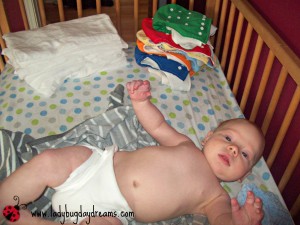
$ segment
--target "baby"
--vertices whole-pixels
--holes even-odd
[[[20,204],[25,204],[34,200],[39,197],[47,186],[53,187],[56,191],[52,199],[52,208],[64,218],[60,223],[79,224],[127,224],[129,220],[134,219],[141,222],[152,222],[170,219],[187,214],[202,214],[207,216],[211,225],[222,224],[257,225],[261,223],[263,217],[262,202],[252,192],[248,193],[245,205],[240,207],[236,199],[230,200],[229,196],[219,183],[223,181],[231,181],[242,180],[251,170],[254,165],[261,157],[264,146],[264,138],[261,131],[252,123],[244,119],[236,119],[225,121],[217,128],[207,134],[202,143],[203,147],[203,152],[186,136],[178,132],[167,123],[161,113],[150,101],[150,82],[138,80],[130,82],[126,85],[134,109],[139,121],[147,132],[159,142],[160,146],[152,146],[130,152],[126,151],[119,151],[115,145],[104,150],[91,146],[73,146],[52,150],[47,150],[38,155],[15,171],[12,175],[5,179],[0,187],[0,211],[6,206],[15,204],[13,197],[19,196]],[[34,217],[26,210],[20,210],[20,219],[13,223],[7,221],[8,224],[30,224],[49,225],[58,223]]]

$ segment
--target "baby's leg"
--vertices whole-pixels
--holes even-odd
[[[0,185],[0,209],[1,213],[0,218],[1,221],[2,211],[6,205],[26,204],[38,198],[43,192],[47,186],[52,187],[58,186],[64,182],[69,177],[70,173],[88,159],[92,152],[88,148],[80,146],[74,146],[58,149],[47,150],[36,156],[31,160],[24,164],[3,181]],[[18,196],[19,200],[19,203],[14,200],[14,196]]]

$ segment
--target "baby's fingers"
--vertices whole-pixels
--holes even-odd
[[[143,81],[139,80],[134,80],[132,81],[127,83],[126,86],[127,90],[131,93],[133,94],[135,90],[137,90],[143,83]]]
[[[255,196],[253,192],[249,191],[247,194],[247,196],[246,203],[250,205],[252,205],[255,207],[253,208],[260,209],[261,209],[263,204],[260,198],[256,197]]]
[[[253,192],[249,191],[247,194],[246,205],[245,205],[247,209],[248,212],[254,211],[258,216],[261,220],[263,217],[263,204],[260,198],[254,196]]]
[[[254,205],[255,209],[256,207],[256,212],[259,213],[263,212],[262,211],[262,209],[263,205],[262,202],[260,198],[255,198]]]
[[[231,205],[232,211],[233,213],[238,211],[239,209],[240,211],[240,206],[238,202],[235,198],[232,198],[231,201]]]
[[[134,81],[126,83],[126,87],[128,91],[128,92],[133,93],[134,91]]]

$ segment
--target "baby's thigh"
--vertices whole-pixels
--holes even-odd
[[[72,146],[56,149],[49,149],[43,152],[39,155],[34,158],[32,163],[36,165],[41,165],[45,168],[41,168],[45,177],[47,177],[47,186],[54,187],[58,186],[64,182],[68,178],[70,174],[90,157],[92,153],[92,151],[86,147],[82,146]],[[33,162],[36,160],[38,162]]]

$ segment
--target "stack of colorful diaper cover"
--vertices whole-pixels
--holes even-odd
[[[162,83],[171,86],[172,90],[189,91],[191,86],[191,77],[196,73],[200,71],[201,66],[206,65],[213,68],[217,59],[213,53],[213,48],[209,41],[209,36],[214,34],[216,29],[211,24],[211,19],[200,13],[186,9],[176,4],[168,4],[159,8],[153,18],[146,18],[142,20],[142,30],[137,32],[137,44],[135,52],[135,57],[138,64],[142,66],[147,67],[150,73],[158,75],[162,79]]]

